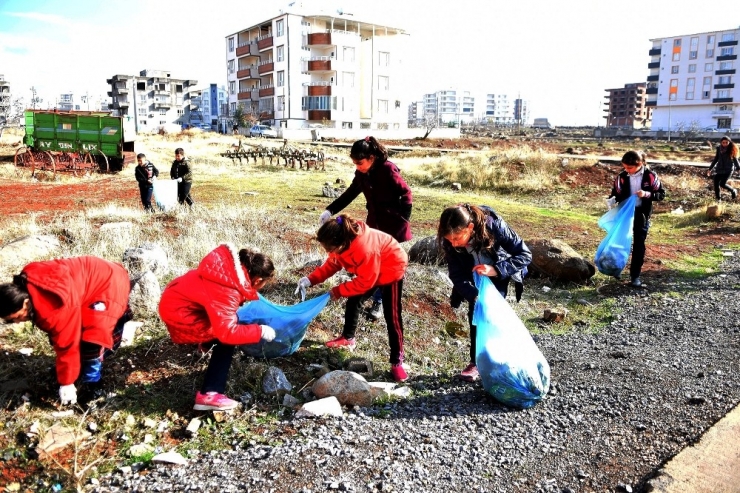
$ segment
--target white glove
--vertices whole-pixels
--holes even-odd
[[[298,282],[296,291],[295,291],[294,295],[298,295],[300,292],[301,300],[305,302],[306,289],[311,286],[310,280],[306,277],[302,277]]]
[[[266,325],[260,325],[261,329],[261,339],[267,342],[270,342],[274,340],[276,336],[275,330],[271,327]]]
[[[606,199],[606,205],[608,210],[611,210],[616,204],[616,197],[609,197],[611,198]]]
[[[76,388],[74,384],[60,386],[59,391],[59,395],[62,405],[73,404],[77,404],[77,395]]]
[[[150,181],[152,182],[157,180],[157,176],[155,176],[153,175]]]
[[[330,219],[332,215],[330,211],[326,210],[324,210],[321,214],[319,220],[319,224],[322,225]]]
[[[178,178],[177,177],[177,182],[180,183],[183,181],[182,177]]]

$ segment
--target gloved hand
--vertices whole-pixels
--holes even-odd
[[[326,210],[324,210],[321,214],[319,220],[319,224],[322,225],[330,219],[332,215],[330,211]]]
[[[302,277],[298,282],[296,291],[295,291],[294,295],[298,295],[300,292],[301,300],[305,302],[306,289],[311,286],[310,280],[306,277]]]
[[[271,327],[266,325],[260,325],[261,329],[261,339],[267,342],[270,342],[274,340],[276,336],[275,330]]]
[[[609,197],[611,198],[606,199],[606,205],[608,210],[611,210],[616,204],[616,197]]]
[[[76,388],[74,384],[60,386],[59,390],[59,394],[60,400],[62,405],[73,404],[77,404],[77,395]]]
[[[182,177],[178,177],[176,181],[179,183],[181,183],[183,181]]]

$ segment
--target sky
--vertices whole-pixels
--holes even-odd
[[[405,104],[422,98],[423,94],[451,88],[471,91],[475,94],[501,93],[528,101],[531,119],[544,116],[555,126],[595,126],[604,124],[606,89],[647,80],[651,39],[738,28],[740,21],[740,4],[734,0],[709,8],[693,0],[459,0],[297,0],[304,5],[334,13],[339,8],[356,18],[404,29],[409,35],[400,62],[404,76],[397,82]],[[134,75],[145,69],[168,70],[174,78],[197,79],[200,86],[226,83],[225,37],[275,16],[290,3],[286,0],[213,0],[188,2],[167,0],[0,0],[0,72],[11,85],[11,92],[29,104],[34,86],[44,109],[64,93],[105,97],[109,87],[105,80],[116,74]]]

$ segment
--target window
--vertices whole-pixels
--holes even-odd
[[[689,52],[689,59],[694,60],[692,59],[697,59],[698,55],[698,51],[694,50],[693,50]]]
[[[377,100],[377,111],[380,113],[388,113],[388,101],[386,100]]]
[[[677,100],[678,80],[679,79],[671,79],[670,81],[669,98],[670,101],[675,101]]]
[[[282,111],[286,110],[285,109],[285,96],[278,96],[277,100],[277,110]]]
[[[147,112],[147,109],[145,108],[139,108],[138,111],[139,115],[144,116],[146,116]]]
[[[712,48],[708,48],[706,51],[705,57],[708,58],[713,58],[714,56],[714,49]]]
[[[698,48],[699,38],[697,37],[692,37],[690,40],[690,48],[691,50],[695,50]]]
[[[704,70],[705,72],[709,72],[713,71],[713,63],[705,63],[705,67]]]
[[[730,98],[730,93],[731,91],[727,89],[720,89],[722,90],[717,90],[716,98]]]
[[[735,36],[734,33],[723,33],[722,36],[722,41],[724,42],[729,41],[733,41],[735,40]]]
[[[671,67],[671,74],[678,74],[679,72],[679,66],[675,65]]]
[[[229,52],[233,52],[234,51],[234,47],[235,41],[234,37],[230,37],[228,41],[228,50]]]
[[[702,84],[702,99],[708,99],[710,98],[711,90],[710,92],[712,78],[710,77],[703,77]]]
[[[718,77],[718,84],[730,84],[731,82],[731,76],[722,76]]]
[[[720,56],[726,56],[733,55],[734,53],[734,47],[722,47],[721,49]]]
[[[719,70],[729,70],[733,69],[733,62],[731,61],[724,61],[719,63]]]
[[[282,87],[284,86],[285,72],[283,71],[278,71],[277,74],[277,87]]]
[[[353,47],[343,47],[343,60],[346,62],[354,62],[355,60],[355,48]]]
[[[230,81],[229,84],[229,93],[233,95],[235,92],[236,85],[235,81]]]
[[[672,61],[680,61],[680,51],[677,51],[672,54]]]
[[[718,120],[717,127],[720,129],[727,129],[731,128],[731,126],[732,120],[728,118],[719,118]]]
[[[229,60],[227,64],[228,68],[228,73],[230,74],[234,74],[235,60]]]
[[[692,100],[694,99],[695,79],[690,77],[687,81],[686,94],[685,99],[688,100]]]
[[[284,61],[284,45],[283,45],[276,47],[276,62],[280,62]]]
[[[715,36],[713,35],[708,35],[707,38],[707,45],[709,46],[713,46],[715,42]]]
[[[230,103],[229,104],[229,109],[231,114],[233,114],[236,110],[236,102],[232,102]]]
[[[695,73],[696,71],[696,64],[689,64],[688,67],[688,72],[691,73]]]
[[[681,39],[679,38],[675,39],[674,38],[673,46],[676,47],[680,47],[681,45]]]
[[[390,64],[390,53],[388,52],[378,52],[379,58],[379,66],[384,67],[389,66]]]
[[[352,122],[342,122],[342,129],[352,129]]]
[[[349,88],[353,88],[354,86],[354,73],[352,72],[344,72],[342,73],[343,87]]]
[[[284,20],[281,19],[276,21],[276,29],[277,35],[275,36],[279,37],[284,35]]]
[[[160,119],[159,124],[163,125],[167,123],[166,120],[161,120]]]
[[[167,111],[166,109],[160,108],[159,113],[161,115],[166,115]]]
[[[389,78],[386,76],[378,76],[378,90],[388,91],[389,87]]]
[[[329,110],[336,109],[336,97],[328,96],[306,96],[302,98],[302,110]]]

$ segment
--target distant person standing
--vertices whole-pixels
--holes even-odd
[[[707,175],[711,176],[713,168],[715,173],[713,179],[715,199],[721,200],[721,188],[730,191],[733,201],[737,196],[737,190],[726,184],[733,172],[740,170],[740,164],[738,161],[738,147],[730,138],[725,136],[721,139],[720,144],[712,161],[707,171]]]
[[[154,212],[151,202],[153,194],[153,182],[158,177],[159,173],[158,169],[150,162],[146,158],[145,153],[139,153],[137,156],[137,162],[138,164],[135,169],[135,177],[138,183],[142,204],[146,212]]]
[[[323,224],[346,207],[361,193],[365,196],[367,212],[366,224],[371,228],[377,229],[390,235],[400,243],[410,240],[412,236],[409,222],[412,210],[412,192],[400,173],[399,168],[389,160],[387,150],[371,135],[355,142],[351,148],[350,157],[356,168],[354,177],[349,187],[337,199],[327,206],[320,216],[320,224]],[[379,320],[383,313],[381,304],[382,296],[378,289],[373,296],[373,303],[368,315],[372,320]]]
[[[178,201],[180,204],[187,203],[191,208],[194,202],[190,195],[190,192],[192,184],[192,173],[189,161],[185,156],[185,151],[181,148],[177,148],[175,151],[175,159],[172,164],[170,172],[170,177],[178,182],[177,188],[178,190]]]

